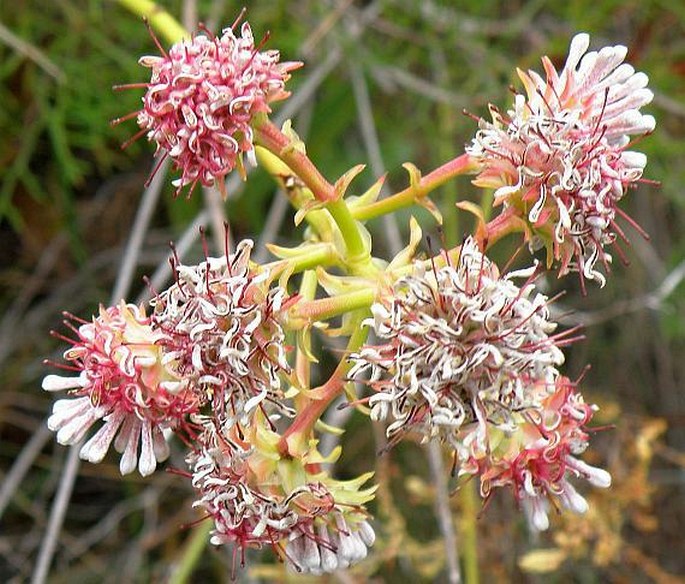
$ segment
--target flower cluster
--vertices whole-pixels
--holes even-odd
[[[257,415],[249,426],[239,434],[235,429],[218,426],[214,420],[207,421],[199,441],[202,446],[186,458],[193,472],[192,483],[198,494],[195,506],[203,509],[214,523],[211,540],[214,545],[233,544],[235,553],[240,550],[242,559],[246,548],[270,546],[297,571],[319,574],[345,568],[365,558],[376,536],[367,521],[363,504],[372,498],[375,488],[361,489],[371,475],[364,475],[353,481],[337,481],[330,478],[325,471],[311,472],[323,462],[331,462],[336,456],[323,459],[313,447],[296,459],[283,459],[278,451],[279,435],[269,429],[265,416]]]
[[[372,472],[350,480],[334,480],[330,466],[342,453],[339,445],[326,457],[318,449],[318,431],[337,432],[320,417],[348,389],[350,379],[367,380],[371,419],[386,421],[391,445],[409,434],[448,445],[460,478],[478,478],[484,499],[497,488],[509,487],[536,530],[547,529],[549,505],[582,514],[588,506],[571,482],[580,477],[599,487],[608,487],[612,477],[578,458],[588,446],[588,425],[596,408],[585,403],[576,386],[560,373],[564,346],[574,341],[572,330],[559,333],[549,311],[550,300],[536,288],[540,265],[503,273],[485,254],[488,246],[510,232],[523,230],[532,250],[545,245],[548,269],[556,260],[561,275],[573,270],[602,284],[611,257],[605,248],[625,236],[616,223],[621,198],[642,176],[646,156],[628,149],[631,137],[652,131],[655,119],[639,112],[653,98],[645,76],[624,63],[626,48],[618,46],[587,53],[589,36],[576,35],[561,73],[544,57],[545,80],[533,71],[519,73],[527,94],[516,96],[513,109],[504,114],[491,105],[492,122],[480,120],[477,134],[465,152],[425,176],[407,162],[411,186],[379,201],[382,179],[357,198],[345,195],[362,164],[331,184],[308,157],[305,146],[286,122],[281,130],[268,119],[271,103],[286,97],[285,84],[299,62],[280,63],[278,51],[260,51],[246,22],[236,35],[237,22],[217,37],[206,31],[139,61],[152,70],[141,110],[121,119],[136,118],[142,129],[133,139],[146,135],[181,173],[175,187],[218,184],[236,167],[245,178],[244,158],[254,163],[256,142],[268,171],[285,187],[296,210],[295,221],[308,220],[303,244],[294,249],[269,247],[279,260],[262,267],[250,262],[252,241],[239,242],[234,253],[187,266],[172,256],[173,285],[154,294],[148,316],[143,307],[123,303],[101,310],[91,322],[73,319],[66,323],[75,335],[60,367],[70,374],[45,376],[43,389],[70,393],[56,402],[47,424],[61,444],[79,444],[96,424],[98,428],[79,451],[82,458],[100,463],[112,444],[121,455],[120,472],[149,475],[169,454],[168,437],[177,432],[188,447],[186,475],[195,491],[195,506],[211,524],[211,543],[230,546],[242,565],[248,549],[271,548],[292,570],[319,575],[362,562],[375,539],[366,508],[377,488],[365,486]],[[427,196],[447,179],[476,170],[475,185],[493,188],[501,213],[487,223],[483,210],[464,200],[459,205],[480,217],[476,232],[458,248],[412,266],[422,232],[412,219],[408,246],[387,262],[372,256],[373,242],[362,221],[417,203],[440,215]],[[318,385],[311,332],[314,328],[348,338],[348,346],[332,374]],[[288,296],[290,277],[300,278],[299,295]],[[286,337],[298,347],[290,365]],[[331,330],[328,320],[342,317],[342,327]],[[368,328],[377,338],[365,345]]]
[[[560,275],[577,270],[582,277],[604,283],[606,277],[597,269],[598,262],[604,264],[605,272],[612,257],[604,248],[615,242],[617,235],[626,238],[614,219],[623,213],[617,206],[629,186],[641,178],[646,162],[644,154],[627,150],[630,136],[645,134],[654,129],[655,119],[639,112],[640,108],[652,100],[653,94],[646,86],[649,79],[624,61],[628,49],[622,46],[606,47],[599,51],[586,53],[590,42],[587,34],[579,34],[572,40],[568,58],[561,73],[557,73],[549,59],[543,58],[546,81],[533,71],[518,73],[528,94],[516,96],[513,110],[503,113],[491,105],[492,123],[482,120],[475,138],[465,150],[480,164],[480,172],[474,184],[495,189],[495,202],[504,205],[504,218],[523,218],[532,234],[531,246],[547,246],[548,261],[557,260],[560,265]]]
[[[587,501],[576,490],[569,479],[573,477],[585,479],[595,487],[606,488],[611,485],[611,476],[605,470],[593,467],[576,457],[587,449],[588,435],[584,429],[597,407],[587,405],[572,383],[567,378],[559,377],[553,394],[549,395],[546,389],[542,392],[544,397],[540,407],[517,412],[517,424],[514,432],[506,432],[490,427],[487,446],[471,431],[465,429],[461,448],[456,454],[461,462],[459,476],[480,475],[481,495],[487,499],[494,487],[510,487],[526,513],[532,526],[538,530],[546,530],[550,524],[547,514],[550,501],[558,508],[565,508],[575,513],[584,513],[588,508]]]
[[[113,440],[116,449],[122,452],[121,474],[134,471],[140,446],[139,472],[146,477],[170,454],[163,430],[183,430],[193,449],[187,458],[198,498],[195,504],[214,520],[213,544],[231,543],[243,554],[246,548],[272,546],[295,570],[317,574],[345,568],[363,559],[375,537],[363,505],[372,498],[375,488],[361,488],[371,475],[348,481],[335,481],[320,465],[336,460],[339,449],[326,459],[316,451],[315,441],[295,459],[289,454],[284,458],[279,447],[280,436],[272,429],[273,412],[292,414],[281,389],[281,378],[290,374],[279,313],[289,303],[281,286],[269,286],[268,271],[256,272],[250,264],[251,241],[241,241],[234,254],[188,266],[172,259],[176,283],[152,298],[153,313],[147,317],[142,307],[123,304],[104,310],[91,322],[72,328],[79,337],[64,355],[76,376],[47,375],[42,383],[45,390],[70,390],[74,397],[57,401],[48,423],[61,444],[76,444],[98,419],[106,422],[82,448],[81,457],[92,462],[101,462]]]
[[[165,362],[159,342],[162,335],[160,331],[154,330],[142,307],[123,303],[100,311],[99,315],[90,323],[82,321],[78,328],[72,327],[78,338],[63,355],[72,365],[65,367],[79,374],[75,377],[48,375],[43,379],[43,389],[50,391],[71,390],[72,398],[57,400],[47,426],[57,433],[57,442],[69,446],[80,441],[95,423],[101,420],[105,422],[80,450],[81,458],[96,463],[103,459],[113,441],[116,450],[123,453],[120,468],[122,474],[131,473],[137,465],[141,475],[146,476],[154,471],[157,463],[166,459],[169,451],[162,431],[166,429],[175,429],[182,425],[187,415],[198,411],[199,401],[187,384],[178,377]]]
[[[196,266],[188,266],[175,262],[174,268],[176,283],[151,301],[154,311],[151,317],[155,328],[164,334],[159,342],[163,347],[166,361],[176,375],[190,382],[198,394],[206,397],[215,413],[225,424],[237,419],[246,424],[246,419],[265,399],[281,407],[280,374],[287,374],[290,369],[285,357],[284,332],[278,319],[285,297],[285,291],[277,285],[266,292],[268,273],[254,274],[248,262],[253,243],[246,239],[238,244],[236,251],[231,257],[210,258]]]
[[[239,36],[229,27],[219,36],[196,35],[192,39],[179,42],[161,56],[144,56],[139,62],[153,71],[137,120],[139,125],[146,132],[149,140],[156,142],[158,151],[163,150],[174,160],[175,167],[181,170],[181,177],[174,182],[179,192],[185,185],[191,185],[191,190],[199,182],[208,187],[216,182],[222,190],[224,178],[237,166],[242,172],[243,154],[254,164],[253,132],[250,124],[257,113],[270,111],[269,103],[286,98],[289,94],[283,89],[291,71],[301,65],[296,62],[279,63],[279,51],[261,51],[255,46],[252,32],[248,23],[243,23]]]
[[[390,298],[373,306],[374,318],[369,323],[383,344],[366,346],[353,356],[352,377],[370,369],[369,384],[374,391],[369,400],[373,419],[391,419],[386,435],[396,441],[408,432],[418,433],[424,440],[436,438],[449,444],[458,462],[460,475],[480,475],[482,496],[488,497],[492,487],[510,485],[518,501],[531,512],[534,526],[542,530],[547,527],[546,507],[548,499],[576,512],[582,512],[588,507],[567,479],[568,475],[583,476],[597,486],[609,486],[609,475],[574,458],[586,448],[588,436],[583,430],[593,412],[568,380],[560,375],[556,367],[565,360],[559,346],[570,341],[566,333],[550,336],[557,326],[549,320],[546,297],[534,292],[531,268],[501,276],[496,266],[481,253],[473,239],[465,240],[456,266],[448,265],[426,273],[419,263],[413,274],[397,281]],[[512,281],[517,277],[527,278],[521,288]]]
[[[500,276],[497,266],[480,252],[474,239],[470,238],[463,243],[457,264],[427,271],[418,263],[413,274],[401,279],[395,284],[392,295],[371,307],[375,318],[367,322],[384,344],[364,347],[350,358],[355,364],[350,374],[356,376],[367,370],[371,371],[369,383],[375,391],[370,400],[372,418],[378,419],[393,418],[388,430],[389,437],[409,431],[419,432],[425,438],[436,436],[454,445],[458,442],[461,425],[474,422],[511,427],[512,411],[537,405],[538,396],[526,391],[531,384],[540,382],[552,389],[558,376],[557,366],[565,359],[557,344],[560,339],[550,336],[556,325],[549,320],[546,296],[534,292],[532,280],[534,268]],[[513,282],[518,276],[527,279],[521,288]]]
[[[260,275],[253,273],[249,266],[250,241],[242,241],[230,257],[209,258],[198,266],[175,265],[176,283],[153,299],[154,313],[147,317],[142,307],[122,304],[102,310],[92,323],[82,321],[79,327],[71,327],[78,337],[63,355],[70,364],[64,367],[78,375],[70,376],[47,375],[42,386],[48,391],[69,390],[76,397],[57,401],[48,424],[62,444],[76,444],[98,420],[104,420],[104,425],[82,448],[81,457],[92,462],[101,462],[111,443],[123,454],[120,467],[123,475],[135,470],[140,443],[139,472],[148,476],[168,455],[168,447],[163,435],[164,430],[186,430],[189,416],[200,413],[207,405],[226,426],[238,421],[245,423],[264,400],[280,396],[280,375],[290,371],[285,356],[284,334],[277,316],[286,293],[277,285],[266,293],[265,272]]]

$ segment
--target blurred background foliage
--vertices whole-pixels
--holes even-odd
[[[245,3],[256,37],[271,31],[268,47],[279,47],[284,59],[305,61],[289,85],[295,95],[319,74],[321,82],[299,106],[293,125],[307,141],[309,153],[331,180],[369,157],[368,128],[377,134],[390,188],[399,189],[407,183],[401,164],[409,159],[425,172],[461,152],[476,126],[461,110],[485,117],[488,101],[505,108],[512,102],[508,86],[519,87],[514,67],[540,69],[540,55],[547,54],[562,67],[571,35],[581,30],[591,33],[593,48],[619,43],[630,47],[628,61],[648,74],[656,100],[646,109],[657,118],[657,131],[637,146],[650,157],[646,175],[662,185],[643,184],[626,198],[624,208],[651,236],[648,242],[626,225],[632,244],[627,253],[629,268],[617,261],[606,288],[581,297],[575,281],[548,282],[550,292],[570,287],[560,306],[567,324],[584,324],[587,340],[570,349],[565,372],[575,378],[591,363],[582,383],[588,400],[602,405],[598,424],[616,428],[596,433],[592,461],[610,468],[616,483],[607,493],[591,493],[591,512],[585,517],[560,516],[549,534],[530,536],[508,493],[496,496],[475,523],[481,581],[676,582],[685,569],[685,307],[685,46],[685,4],[660,0],[476,1],[451,2],[398,0],[270,1]],[[4,476],[39,434],[52,399],[39,390],[44,355],[56,355],[60,344],[46,333],[58,327],[61,309],[86,316],[109,297],[152,160],[152,148],[142,140],[123,151],[119,146],[137,130],[133,120],[112,128],[107,122],[139,108],[140,90],[112,91],[113,84],[143,82],[147,71],[137,65],[138,56],[157,52],[142,22],[111,0],[17,0],[0,4],[0,367],[0,477]],[[188,532],[178,527],[194,520],[185,481],[163,472],[150,481],[119,478],[115,462],[82,466],[51,575],[53,582],[164,581],[187,545]],[[374,511],[383,522],[375,557],[354,573],[329,580],[393,582],[446,581],[445,554],[434,512],[435,488],[420,446],[406,443],[377,460],[377,445],[367,426],[353,416],[344,440],[345,453],[338,470],[343,477],[374,467],[383,485]],[[46,436],[36,443],[28,474],[6,502],[0,533],[0,580],[23,582],[31,573],[66,451]],[[173,199],[173,187],[167,184],[137,264],[138,275],[149,274],[168,256],[167,242],[180,236],[205,205],[199,192],[188,202]],[[257,169],[239,196],[232,197],[226,207],[234,237],[259,237],[276,193],[272,181]],[[433,229],[433,246],[456,243],[471,227],[470,218],[456,214],[453,201],[476,194],[466,179],[445,186],[435,197],[445,211],[444,230]],[[177,16],[194,9],[201,21],[229,26],[244,3],[214,0],[159,2]],[[230,557],[214,550],[200,559],[193,581],[225,581]],[[268,562],[252,557],[244,581],[305,581]],[[473,537],[468,495],[450,498],[461,539]],[[277,231],[276,243],[292,243],[293,225],[287,217]],[[390,249],[383,222],[371,223],[379,250]],[[361,87],[370,95],[372,126],[355,90]],[[412,212],[434,226],[428,214],[412,209],[399,217],[403,233]],[[375,174],[367,168],[357,187],[372,184]],[[506,261],[514,247],[500,246],[493,253]],[[145,288],[138,277],[131,299]],[[184,466],[179,453],[171,464]],[[198,245],[188,255],[201,257]]]

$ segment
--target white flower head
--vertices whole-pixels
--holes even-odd
[[[539,391],[529,392],[528,388],[540,382],[552,388],[558,375],[557,366],[565,360],[555,337],[550,336],[557,326],[549,320],[547,299],[534,291],[532,280],[534,268],[501,276],[496,266],[480,252],[474,240],[470,238],[463,243],[457,265],[447,265],[428,272],[418,265],[413,274],[398,281],[389,297],[373,306],[374,319],[368,322],[380,340],[379,344],[364,347],[350,358],[354,364],[351,377],[370,370],[369,383],[375,393],[370,397],[371,415],[376,419],[390,419],[389,437],[413,430],[426,438],[437,436],[457,446],[462,425],[493,423],[502,427],[509,427],[513,410],[532,406],[541,399]],[[527,278],[520,287],[513,282],[518,277]]]
[[[155,309],[151,317],[156,327],[165,333],[164,342],[165,357],[176,374],[194,387],[203,402],[211,403],[212,410],[226,422],[232,421],[246,422],[266,400],[288,412],[282,403],[281,374],[290,372],[285,353],[284,333],[278,318],[286,293],[281,287],[266,289],[266,273],[256,274],[249,265],[249,258],[252,242],[246,239],[238,244],[236,252],[228,257],[210,258],[196,266],[188,266],[175,262],[176,283],[150,301]]]

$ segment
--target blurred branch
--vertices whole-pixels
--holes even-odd
[[[654,92],[654,96],[653,103],[668,112],[681,117],[685,117],[685,104],[662,93],[658,92]]]
[[[443,537],[447,563],[447,576],[449,584],[460,584],[462,580],[459,565],[458,544],[449,502],[448,486],[445,474],[441,445],[432,439],[426,447],[432,478],[436,493],[436,499],[435,503],[437,520]]]
[[[80,463],[79,454],[82,443],[69,447],[68,457],[62,472],[57,495],[52,505],[48,525],[43,537],[34,571],[31,580],[31,584],[41,584],[46,581],[51,563],[57,546],[65,515],[69,505],[73,488]]]
[[[128,242],[123,253],[122,262],[113,289],[111,297],[111,304],[126,298],[130,290],[135,270],[147,231],[164,183],[167,177],[170,157],[166,156],[160,161],[155,157],[152,168],[153,177],[149,185],[143,193]]]
[[[465,107],[469,102],[468,96],[447,90],[427,80],[398,67],[390,66],[372,66],[371,70],[375,78],[379,84],[383,85],[388,89],[398,86],[431,100],[436,102],[448,104],[456,109]]]
[[[37,64],[42,69],[59,83],[66,83],[66,78],[64,72],[51,61],[41,50],[18,37],[0,22],[0,41]]]
[[[144,509],[159,498],[157,491],[157,487],[147,487],[140,495],[126,499],[115,505],[92,527],[69,546],[65,554],[68,560],[72,560],[81,556],[94,546],[116,530],[127,516],[140,509]]]
[[[559,319],[564,324],[572,325],[593,326],[611,320],[622,315],[640,311],[646,309],[657,310],[661,309],[664,302],[676,289],[685,278],[685,260],[682,260],[663,280],[659,286],[651,292],[629,300],[615,302],[610,306],[591,312],[576,312],[565,315]]]
[[[374,120],[369,90],[361,67],[354,63],[350,65],[353,89],[360,127],[365,148],[375,177],[383,175],[386,171],[379,143],[377,130]],[[385,215],[383,219],[384,235],[388,243],[388,247],[393,255],[398,253],[402,248],[402,239],[395,215]],[[381,197],[388,192],[385,184],[381,190]]]
[[[0,519],[6,508],[28,471],[46,443],[52,436],[52,432],[48,429],[46,424],[41,424],[38,430],[34,432],[30,439],[24,446],[15,461],[9,473],[3,478],[0,490]]]

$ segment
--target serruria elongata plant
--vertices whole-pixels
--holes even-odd
[[[506,114],[491,105],[492,122],[483,121],[467,150],[425,176],[408,163],[409,187],[378,201],[382,179],[362,194],[351,187],[359,166],[331,183],[306,155],[306,149],[289,124],[280,129],[269,120],[270,103],[287,98],[286,81],[299,62],[281,62],[278,52],[255,43],[249,24],[239,20],[216,36],[204,28],[164,49],[139,61],[152,72],[136,117],[141,132],[180,171],[176,191],[222,182],[235,169],[245,177],[244,160],[262,164],[286,190],[298,220],[309,223],[306,239],[295,248],[270,247],[277,259],[261,266],[250,259],[251,241],[240,241],[233,252],[188,266],[173,258],[174,284],[156,293],[148,308],[122,303],[101,310],[90,322],[70,317],[71,345],[64,353],[66,374],[45,376],[42,388],[69,394],[57,402],[48,423],[61,444],[71,445],[88,436],[80,457],[97,464],[113,444],[121,454],[120,472],[149,475],[168,457],[171,435],[178,433],[187,449],[185,474],[196,493],[195,507],[212,526],[211,544],[232,546],[235,565],[244,563],[246,549],[268,547],[293,570],[319,574],[349,567],[365,559],[382,525],[375,525],[366,505],[375,497],[371,472],[343,482],[331,475],[341,447],[324,456],[319,450],[320,418],[332,402],[346,393],[352,405],[366,402],[371,419],[384,422],[391,446],[404,438],[441,442],[452,457],[456,477],[478,479],[485,500],[498,488],[508,488],[534,530],[548,529],[550,508],[583,514],[589,505],[576,488],[577,478],[604,489],[612,483],[609,474],[582,461],[595,406],[585,403],[577,385],[561,372],[565,346],[581,338],[575,330],[559,331],[537,282],[550,269],[604,283],[611,257],[606,248],[625,238],[615,219],[628,216],[617,205],[644,171],[646,156],[631,150],[630,138],[652,132],[655,120],[639,110],[652,99],[646,76],[625,63],[626,48],[618,46],[587,53],[589,36],[576,35],[561,73],[544,57],[545,80],[534,72],[519,72],[525,91]],[[457,247],[427,258],[419,253],[421,227],[412,219],[408,246],[392,259],[377,258],[364,222],[411,205],[427,206],[440,216],[428,197],[441,184],[463,174],[475,174],[474,186],[494,189],[497,214]],[[347,338],[347,348],[329,379],[312,388],[310,329],[342,316],[337,334]],[[502,237],[522,233],[531,250],[546,248],[545,262],[532,259],[516,270],[500,269],[487,255],[488,248]],[[352,381],[362,381],[369,393],[353,397]],[[172,36],[180,27],[157,23],[162,36]],[[483,216],[472,204],[462,207]]]

